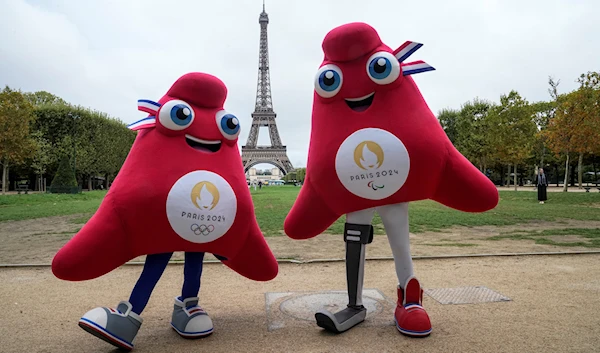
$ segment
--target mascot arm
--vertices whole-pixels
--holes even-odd
[[[308,177],[301,189],[297,199],[291,209],[284,222],[284,231],[290,238],[297,239],[306,239],[314,237],[322,233],[339,218],[328,206],[312,185],[311,181]]]
[[[255,221],[251,228],[250,232],[241,248],[243,249],[237,256],[231,259],[221,259],[222,263],[241,275],[255,281],[268,281],[276,277],[278,273],[278,264],[273,254],[268,246],[260,229]]]
[[[467,212],[483,212],[492,209],[497,205],[499,198],[497,189],[493,183],[467,159],[454,148],[450,147],[449,155],[445,167],[442,171],[440,181],[437,190],[432,199],[454,209]]]
[[[118,213],[114,207],[114,194],[108,193],[99,209],[77,234],[54,256],[52,263],[52,272],[57,278],[72,281],[82,281],[97,278],[111,271],[131,259],[129,244],[122,242],[126,237],[126,233],[123,227]]]

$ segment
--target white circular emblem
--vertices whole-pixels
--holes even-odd
[[[219,175],[209,171],[193,171],[180,178],[172,187],[167,198],[166,209],[168,219],[173,230],[181,237],[191,242],[198,243],[205,243],[213,241],[221,237],[229,230],[233,223],[237,212],[237,199],[230,184]]]
[[[410,161],[408,153],[403,143],[394,135],[387,131],[376,128],[366,128],[357,131],[350,135],[340,146],[336,156],[335,166],[338,177],[347,190],[360,197],[373,200],[380,200],[392,195],[400,189],[407,179],[410,167]]]

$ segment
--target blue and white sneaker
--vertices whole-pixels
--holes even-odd
[[[125,351],[130,351],[134,348],[133,341],[136,336],[143,321],[139,315],[131,311],[133,306],[127,301],[121,301],[118,305],[116,309],[103,307],[99,307],[91,310],[83,315],[78,324],[81,328],[95,336]]]
[[[211,319],[207,313],[198,304],[199,297],[186,298],[183,302],[178,296],[175,300],[171,324],[174,330],[181,336],[185,338],[201,338],[209,335],[213,333],[213,324]]]

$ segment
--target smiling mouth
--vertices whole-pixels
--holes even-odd
[[[374,92],[371,93],[365,96],[358,98],[353,98],[345,99],[347,105],[353,110],[357,112],[362,112],[368,109],[372,103],[374,98]]]
[[[221,145],[221,141],[215,140],[216,141],[204,140],[189,135],[185,135],[187,144],[196,150],[204,152],[213,153],[219,151]]]

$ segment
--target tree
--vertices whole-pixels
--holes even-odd
[[[546,147],[546,137],[542,132],[546,130],[549,122],[553,117],[555,113],[556,109],[556,101],[542,101],[531,104],[533,114],[533,118],[537,128],[535,150],[537,153],[539,150],[539,165],[543,167],[545,162],[547,145]]]
[[[535,134],[537,130],[533,118],[532,108],[527,101],[516,91],[512,90],[508,95],[502,95],[500,99],[501,104],[490,109],[488,120],[489,134],[489,140],[492,144],[495,156],[500,161],[509,165],[509,176],[510,174],[510,167],[514,165],[514,181],[515,191],[517,188],[517,166],[530,157]]]
[[[483,172],[490,158],[491,151],[489,147],[488,138],[487,114],[493,103],[477,98],[476,98],[462,105],[460,110],[446,109],[441,110],[438,115],[438,119],[442,127],[450,140],[459,151]]]
[[[108,188],[110,177],[115,177],[123,164],[128,154],[135,139],[136,133],[126,128],[125,124],[115,119],[103,119],[103,127],[98,131],[97,140],[99,143],[99,147],[103,152],[103,157],[99,165],[99,170],[105,173],[106,180]]]
[[[59,104],[62,105],[67,105],[67,103],[61,98],[46,91],[38,91],[33,93],[31,92],[24,93],[25,98],[30,101],[31,104],[35,106]]]
[[[578,80],[580,87],[577,92],[576,97],[576,114],[581,115],[583,119],[582,123],[578,127],[573,140],[575,151],[579,152],[578,171],[578,187],[582,188],[583,166],[583,158],[584,154],[591,154],[600,152],[600,73],[596,72],[588,72],[585,74],[581,74]]]
[[[296,172],[294,171],[292,171],[283,176],[283,180],[286,182],[291,182],[297,180],[296,177]]]
[[[457,139],[455,146],[466,158],[479,167],[480,171],[485,172],[486,167],[492,153],[490,142],[489,130],[489,122],[488,115],[490,110],[494,107],[493,103],[486,100],[476,98],[471,101],[465,102],[461,107],[456,124],[456,135]]]
[[[0,93],[0,163],[3,167],[2,176],[2,193],[5,194],[8,186],[8,170],[11,165],[17,165],[22,163],[35,152],[35,147],[30,135],[30,126],[35,118],[32,105],[23,95],[20,91],[15,91],[6,86]]]
[[[31,134],[35,143],[35,152],[32,159],[31,167],[39,178],[38,180],[39,186],[39,190],[42,191],[43,189],[43,177],[47,170],[48,165],[50,162],[50,150],[51,146],[48,142],[39,131],[37,131]]]
[[[76,181],[74,170],[73,170],[67,155],[64,155],[61,159],[58,169],[52,181],[50,188],[50,192],[55,193],[75,193],[79,191],[77,180]]]
[[[297,180],[298,182],[302,182],[305,180],[306,172],[306,168],[296,168],[296,174]]]
[[[104,175],[108,179],[116,174],[120,169],[135,139],[136,133],[128,129],[122,121],[110,117],[104,113],[78,106],[64,105],[45,105],[36,107],[35,111],[38,118],[36,127],[43,135],[51,146],[49,170],[56,170],[61,157],[65,154],[71,156],[75,152],[77,177],[87,178],[89,187],[91,187],[91,178],[97,175]]]
[[[454,144],[456,143],[458,136],[457,126],[460,112],[457,110],[447,108],[443,109],[439,112],[437,117],[443,129],[450,140]]]
[[[555,118],[551,120],[546,132],[547,140],[552,151],[557,155],[566,155],[563,192],[568,191],[568,180],[571,154],[578,154],[579,185],[581,186],[583,154],[597,152],[600,135],[600,114],[599,110],[600,104],[599,92],[600,88],[600,74],[593,72],[589,72],[586,74],[582,74],[578,80],[580,86],[578,90],[557,97],[557,108]]]

